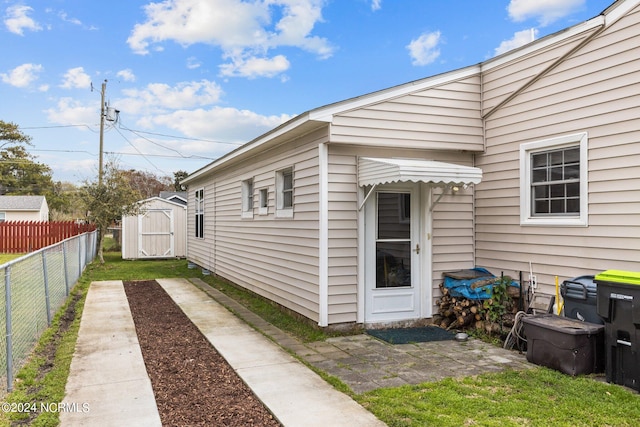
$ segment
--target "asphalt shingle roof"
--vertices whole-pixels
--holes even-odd
[[[27,210],[33,210],[38,211],[41,209],[45,196],[0,196],[0,210],[16,210],[20,211]]]

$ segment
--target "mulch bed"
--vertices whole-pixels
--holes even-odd
[[[163,425],[172,426],[280,426],[280,424],[259,400],[158,283],[154,281],[124,282],[124,287],[130,306],[148,375],[151,381]]]

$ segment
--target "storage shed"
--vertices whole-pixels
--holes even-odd
[[[122,217],[122,259],[176,258],[186,257],[186,228],[187,210],[186,205],[159,197],[154,197],[139,202],[145,205],[143,212],[137,216]]]

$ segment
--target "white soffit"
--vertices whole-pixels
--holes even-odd
[[[358,182],[359,186],[377,185],[400,182],[419,182],[439,184],[479,184],[482,178],[482,170],[478,168],[436,161],[412,159],[376,158],[360,157],[358,167]]]

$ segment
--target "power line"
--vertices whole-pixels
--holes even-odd
[[[161,133],[138,130],[129,128],[126,126],[122,125],[121,120],[118,121],[121,129],[137,134],[145,134],[175,139],[186,140],[201,142],[206,142],[239,146],[243,145],[243,143],[214,140],[189,137],[180,136]],[[91,131],[96,133],[100,130],[96,130],[91,126],[99,127],[99,124],[94,125],[82,124],[71,124],[70,125],[38,126],[20,127],[20,129],[27,130],[53,129],[62,128],[85,127]],[[139,135],[138,136],[145,138]]]
[[[165,137],[175,139],[189,140],[193,141],[208,142],[220,144],[224,144],[240,146],[244,144],[242,143],[230,142],[226,141],[212,140],[196,138],[171,135],[159,133],[131,129],[123,125],[120,120],[120,128],[131,132],[136,134],[140,134],[139,133],[152,135]]]
[[[121,155],[130,156],[145,156],[149,157],[170,158],[176,158],[188,160],[215,160],[215,158],[200,156],[193,155],[189,156],[177,155],[153,154],[145,153],[130,153],[110,151],[104,151],[105,154]],[[97,154],[84,150],[73,150],[51,149],[33,149],[29,151],[40,152],[51,152],[74,153],[85,153],[96,158]]]
[[[151,165],[157,170],[165,174],[166,174],[166,172],[157,167],[154,163],[149,160],[145,155],[126,138],[118,128],[114,128],[125,140],[131,147],[135,150]]]
[[[44,126],[21,127],[20,128],[20,129],[25,130],[29,130],[50,129],[62,128],[81,127],[85,127],[91,131],[97,134],[98,130],[94,130],[91,126],[92,125],[82,124],[72,124],[70,125],[66,125]],[[96,126],[100,126],[98,125],[93,125]]]

